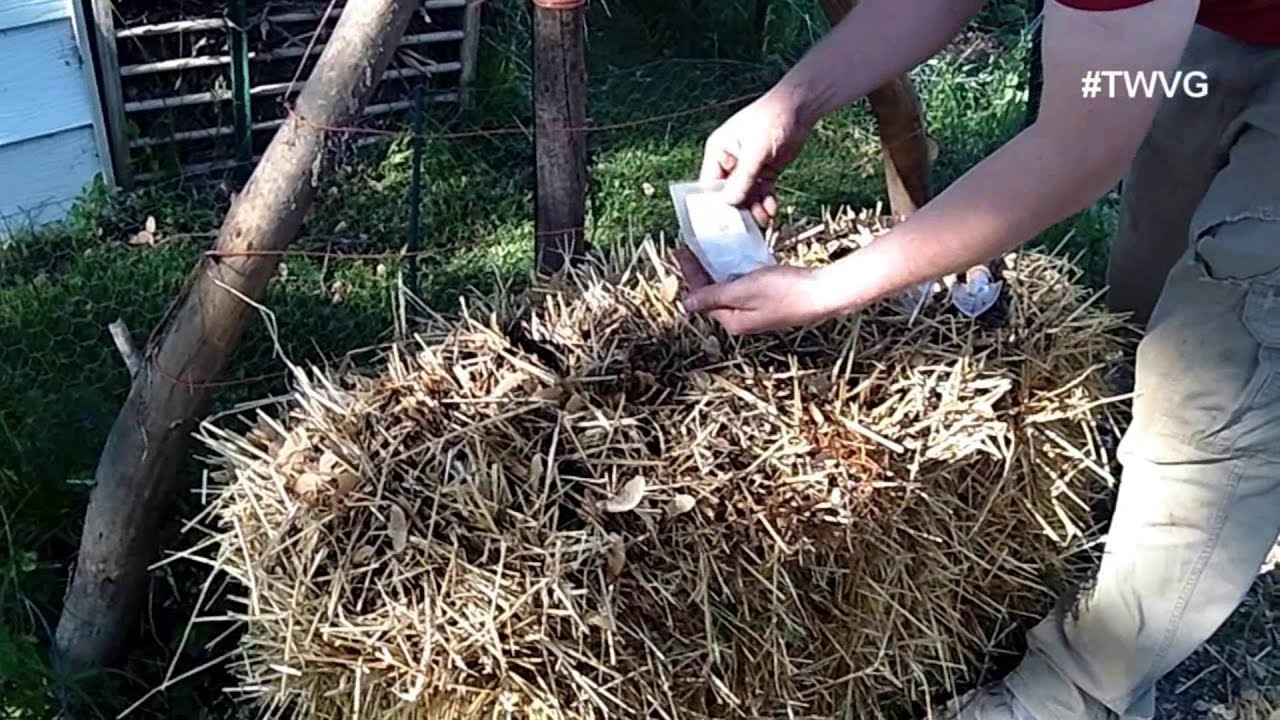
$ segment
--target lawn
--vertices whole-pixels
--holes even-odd
[[[20,236],[0,253],[0,718],[53,717],[52,676],[44,661],[79,532],[97,455],[129,384],[106,327],[121,318],[141,340],[150,332],[178,293],[193,262],[208,247],[229,200],[225,189],[177,179],[127,194],[90,189],[67,223]],[[774,1],[761,38],[752,27],[752,3],[687,0],[608,0],[592,4],[589,20],[590,114],[593,124],[619,127],[593,134],[588,226],[592,244],[607,245],[674,231],[666,184],[695,174],[704,137],[746,98],[765,90],[826,28],[814,2]],[[533,151],[530,135],[528,22],[524,3],[496,0],[487,4],[476,100],[460,118],[431,117],[435,131],[516,130],[427,140],[421,204],[425,257],[419,294],[432,307],[451,308],[462,295],[525,278],[532,258]],[[406,139],[355,151],[322,188],[295,248],[328,256],[288,256],[266,300],[278,322],[283,350],[296,362],[322,362],[390,338],[399,263],[394,257],[407,238],[411,154]],[[932,135],[941,148],[935,181],[944,186],[1018,131],[1026,112],[1027,2],[992,2],[958,43],[916,71]],[[782,185],[783,222],[811,218],[838,205],[871,206],[885,197],[874,128],[864,105],[825,119]],[[190,570],[164,569],[153,580],[146,612],[124,669],[71,686],[84,717],[110,717],[156,684],[168,666],[199,584]],[[1188,691],[1214,705],[1239,696],[1239,653],[1255,655],[1276,641],[1273,582],[1236,619],[1252,644],[1236,643],[1229,632],[1214,658],[1201,655]],[[216,397],[219,408],[282,390],[281,367],[260,321],[245,339]],[[1037,240],[1077,251],[1095,283],[1100,279],[1116,204],[1109,198]],[[214,675],[181,685],[141,706],[133,717],[232,717]],[[1262,657],[1260,671],[1244,669],[1254,686],[1274,680],[1275,658]],[[178,661],[183,669],[209,659],[194,649]],[[153,217],[154,242],[137,240]],[[196,507],[191,497],[170,526]],[[200,465],[193,460],[188,470],[197,479]]]

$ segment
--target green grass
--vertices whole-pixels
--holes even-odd
[[[69,222],[18,238],[0,253],[0,569],[0,717],[49,717],[50,676],[43,660],[70,564],[98,452],[129,385],[106,328],[119,317],[142,338],[157,324],[216,228],[228,201],[222,191],[171,184],[156,189],[112,196],[99,188],[89,191]],[[826,29],[811,3],[774,1],[762,38],[752,28],[750,3],[710,3],[705,0],[611,0],[593,5],[590,21],[591,118],[595,123],[612,124],[710,106],[695,113],[593,134],[589,222],[592,242],[603,245],[673,230],[666,183],[695,175],[703,138],[737,106],[726,101],[763,91]],[[432,306],[451,307],[461,295],[524,276],[532,259],[533,155],[530,137],[519,133],[427,142],[421,215],[429,257],[423,260],[422,295]],[[945,54],[917,71],[932,133],[942,147],[937,179],[944,186],[1017,131],[1025,111],[1026,3],[1000,1],[973,25],[997,50],[989,60]],[[295,361],[318,362],[388,339],[398,264],[390,260],[288,258],[266,301],[279,323],[282,345]],[[296,248],[351,254],[395,252],[407,234],[410,152],[406,141],[365,150],[325,181]],[[873,126],[864,107],[854,107],[826,119],[784,181],[781,203],[792,217],[815,216],[830,206],[874,204],[885,196]],[[453,128],[530,127],[527,17],[520,2],[489,2],[477,103]],[[124,674],[109,677],[85,712],[111,714],[155,684],[168,663],[199,580],[188,571],[174,570],[154,582],[147,614]],[[1114,210],[1105,202],[1044,236],[1053,244],[1068,235],[1097,279]],[[211,684],[196,682],[153,700],[134,717],[224,717]],[[254,378],[280,371],[262,321],[254,323],[226,378]],[[218,407],[282,390],[279,378],[246,382],[218,392]],[[154,216],[160,243],[138,248],[126,240]]]

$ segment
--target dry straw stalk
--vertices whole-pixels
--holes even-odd
[[[1008,258],[1004,305],[976,324],[936,301],[909,313],[886,302],[817,328],[737,340],[677,310],[678,277],[655,245],[645,243],[518,295],[499,296],[454,318],[430,317],[368,371],[346,373],[302,372],[280,414],[259,413],[250,432],[212,423],[202,433],[218,464],[205,561],[241,587],[228,614],[245,628],[234,664],[241,696],[259,703],[264,715],[327,718],[773,718],[888,717],[928,712],[942,695],[978,680],[1018,645],[1021,629],[1049,607],[1069,558],[1096,538],[1088,504],[1110,481],[1106,437],[1120,423],[1106,397],[1104,371],[1122,350],[1123,321],[1093,307],[1070,262],[1040,253]],[[844,213],[781,251],[791,262],[814,263],[859,246],[882,228],[869,214]]]

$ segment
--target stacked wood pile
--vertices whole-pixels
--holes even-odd
[[[271,712],[311,718],[889,717],[908,709],[925,712],[947,692],[976,681],[1020,642],[1020,630],[1050,606],[1068,559],[1095,538],[1089,501],[1111,481],[1104,434],[1120,422],[1106,396],[1105,368],[1121,349],[1122,321],[1093,307],[1069,261],[1034,252],[1007,259],[1005,305],[996,319],[973,324],[937,301],[910,313],[886,302],[821,327],[742,340],[678,310],[679,278],[658,247],[646,242],[527,291],[468,305],[458,317],[426,317],[413,340],[391,347],[371,369],[350,372],[302,371],[280,413],[258,412],[247,432],[225,423],[206,425],[202,439],[216,454],[216,499],[207,510],[209,562],[243,588],[231,612],[246,628],[234,666],[244,695]],[[879,229],[872,216],[845,214],[782,251],[793,262],[819,262],[856,248]]]

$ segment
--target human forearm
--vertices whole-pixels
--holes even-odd
[[[862,0],[825,38],[802,58],[770,92],[794,104],[805,123],[811,124],[838,108],[856,101],[884,83],[918,65],[936,53],[950,41],[981,6],[981,0]]]
[[[811,324],[1000,255],[1090,204],[1116,182],[1144,138],[1159,102],[1155,97],[1081,97],[1081,79],[1101,70],[1167,71],[1176,66],[1195,20],[1199,0],[1154,0],[1132,8],[1102,12],[1067,8],[1058,0],[1047,0],[1044,29],[1044,93],[1037,122],[871,246],[819,270],[784,266],[764,268],[725,284],[693,279],[682,303],[689,312],[711,315],[731,334],[751,334]],[[751,105],[709,139],[705,177],[738,176],[736,203],[761,186],[769,200],[777,170],[795,154],[797,114],[773,101]],[[858,58],[848,47],[873,36],[849,29],[810,56],[788,81],[804,85],[804,75],[831,64],[834,74],[822,74],[827,90],[806,92],[830,105],[889,76],[910,52],[892,52],[897,37],[882,34],[874,47],[894,58],[873,60],[876,70],[861,70],[842,81],[836,76],[853,70],[836,61]],[[878,8],[887,17],[891,9],[876,0],[865,0],[864,9]],[[900,6],[918,12],[925,1],[900,0]]]
[[[839,308],[856,307],[1005,254],[1055,223],[1083,209],[1107,191],[1122,174],[1128,158],[1123,154],[1089,156],[1086,137],[1058,135],[1043,127],[1032,126],[1000,149],[878,242],[820,271],[831,278],[822,284],[834,293],[829,302]]]
[[[745,334],[810,324],[863,306],[913,286],[968,267],[1006,252],[1056,221],[1085,207],[1115,182],[1127,161],[1123,146],[1138,144],[1125,137],[1087,145],[1085,132],[1067,132],[1050,122],[1029,128],[901,224],[865,248],[822,268],[772,267],[725,284],[690,283],[694,290],[683,299],[686,310],[712,314],[730,333]]]
[[[1153,97],[1081,97],[1081,77],[1100,68],[1147,72],[1168,70],[1176,65],[1195,17],[1196,0],[1158,0],[1138,8],[1101,13],[1071,10],[1051,1],[1046,8],[1044,53],[1045,87],[1038,121],[953,184],[950,188],[870,247],[823,270],[822,301],[836,310],[855,307],[1003,254],[1090,204],[1120,178],[1148,128],[1159,101]]]

